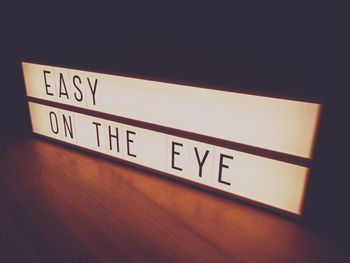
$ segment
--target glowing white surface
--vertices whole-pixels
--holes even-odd
[[[245,144],[308,158],[311,157],[313,141],[317,124],[320,108],[319,104],[250,95],[158,82],[77,70],[46,66],[29,63],[23,63],[24,76],[28,95],[34,97],[86,108],[115,115],[178,129],[209,136]],[[77,92],[73,85],[73,77],[78,75],[82,83],[78,85],[84,95],[82,102],[74,101],[74,91]],[[59,97],[59,77],[61,72],[66,79],[67,91],[70,95],[69,101],[63,96]],[[51,71],[46,77],[54,96],[47,96],[43,74],[44,70]],[[95,96],[93,96],[90,86],[97,80],[97,86]]]
[[[35,103],[29,102],[29,108],[34,132],[99,152],[161,171],[209,186],[288,211],[297,214],[301,214],[303,194],[307,177],[307,168],[295,165],[236,151],[187,139],[172,136],[162,133],[104,120],[78,113],[71,112]],[[120,152],[109,150],[108,125],[119,128]],[[73,139],[65,136],[62,119],[63,115],[72,117]],[[234,159],[224,159],[224,163],[229,168],[223,168],[222,180],[231,184],[229,185],[218,182],[218,174],[221,154],[226,154]],[[202,167],[202,177],[199,177],[199,167],[194,147],[196,147],[201,158],[208,149],[208,156]],[[175,148],[179,155],[175,155],[175,166],[180,167],[182,171],[171,168],[172,142],[183,144]],[[50,112],[54,112],[58,119],[58,134],[53,133],[50,123]],[[129,143],[130,151],[135,157],[127,154],[127,145],[126,134],[128,130],[136,133],[131,138],[133,142]],[[93,122],[100,123],[99,130],[99,139],[100,146],[97,145],[96,127]]]

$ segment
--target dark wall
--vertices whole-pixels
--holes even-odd
[[[347,241],[350,234],[348,204],[350,200],[347,164],[349,142],[348,89],[348,43],[345,34],[346,23],[341,13],[337,13],[330,7],[307,7],[265,12],[259,6],[255,9],[247,8],[246,13],[237,16],[228,9],[216,13],[209,7],[194,7],[184,16],[181,8],[172,10],[172,12],[155,9],[151,13],[139,5],[127,14],[119,5],[109,8],[70,6],[68,10],[65,6],[37,7],[30,6],[12,7],[2,23],[4,27],[1,48],[1,88],[0,119],[2,136],[30,134],[20,62],[24,59],[46,63],[94,69],[100,71],[116,72],[215,87],[221,86],[280,97],[322,100],[323,108],[309,190],[306,197],[304,224],[338,241]]]

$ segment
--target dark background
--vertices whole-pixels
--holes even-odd
[[[348,172],[349,124],[348,82],[349,62],[348,20],[345,7],[313,5],[305,6],[249,5],[239,8],[234,6],[172,5],[151,7],[146,5],[123,6],[116,3],[112,6],[62,3],[46,5],[20,4],[6,7],[1,18],[0,74],[1,78],[0,92],[0,132],[2,137],[25,136],[30,134],[20,61],[29,60],[45,63],[85,68],[99,71],[116,72],[178,82],[184,82],[215,87],[229,87],[247,92],[256,92],[272,96],[321,101],[323,105],[320,127],[316,144],[314,160],[302,224],[334,241],[349,244],[350,201]]]

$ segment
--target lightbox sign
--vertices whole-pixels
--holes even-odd
[[[45,65],[22,62],[32,127],[34,133],[135,164],[165,174],[181,178],[252,201],[297,215],[302,215],[303,198],[311,162],[313,143],[318,122],[321,104],[252,95],[226,91],[181,85]]]

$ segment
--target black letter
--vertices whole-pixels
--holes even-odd
[[[96,130],[97,142],[97,146],[100,147],[99,132],[99,126],[101,126],[101,124],[96,122],[91,122],[96,126]]]
[[[93,98],[93,104],[96,105],[95,96],[97,85],[97,83],[98,79],[95,79],[94,87],[93,89],[90,81],[89,78],[87,78],[90,88]]]
[[[44,79],[45,83],[46,94],[52,96],[55,94],[49,92],[48,88],[52,86],[47,83],[46,74],[50,74],[52,72],[45,70],[43,71],[44,75]]]
[[[81,102],[83,100],[83,96],[82,92],[77,85],[75,81],[77,79],[79,80],[79,84],[81,84],[82,83],[80,77],[76,75],[74,75],[73,79],[73,83],[75,87],[79,93],[80,95],[78,99],[77,94],[78,93],[74,92],[74,96],[77,101]]]
[[[58,134],[59,130],[58,126],[58,122],[57,117],[55,113],[51,111],[49,114],[50,118],[51,129],[54,134]],[[52,116],[56,117],[55,118],[56,125],[56,129],[54,129],[52,121]]]
[[[199,177],[202,177],[202,168],[207,157],[209,153],[208,149],[207,151],[206,151],[202,161],[200,160],[197,148],[195,146],[194,148],[198,162],[199,166]]]
[[[110,150],[112,150],[112,138],[115,138],[117,143],[117,152],[119,152],[119,143],[118,130],[117,126],[116,129],[115,127],[116,133],[114,136],[111,131],[111,126],[108,126],[109,130],[109,142]]]
[[[182,171],[182,168],[176,167],[174,163],[175,162],[174,158],[175,160],[175,155],[179,155],[180,153],[175,151],[175,145],[180,146],[181,146],[182,148],[183,144],[175,142],[172,142],[172,164],[171,164],[173,169],[175,169],[181,171]]]
[[[127,154],[133,157],[136,157],[136,155],[130,153],[129,150],[129,142],[132,142],[133,144],[134,141],[130,139],[129,138],[129,134],[137,135],[136,134],[136,133],[132,131],[128,131],[127,129],[126,133],[127,137]]]
[[[231,183],[227,182],[222,180],[222,170],[223,166],[225,168],[229,168],[229,166],[223,164],[223,158],[228,158],[232,160],[234,159],[232,158],[234,157],[230,156],[224,154],[220,154],[220,158],[219,175],[218,182],[228,185],[231,185]]]
[[[64,74],[60,73],[59,82],[59,97],[62,97],[60,96],[64,95],[68,98],[66,99],[69,99],[69,97],[67,92],[66,85],[64,81],[63,75]],[[63,85],[65,92],[61,92],[62,88]]]
[[[67,121],[65,115],[63,115],[63,120],[65,135],[66,138],[67,136],[67,129],[68,129],[69,134],[72,139],[73,139],[73,129],[72,125],[71,116],[69,116],[69,126]]]

